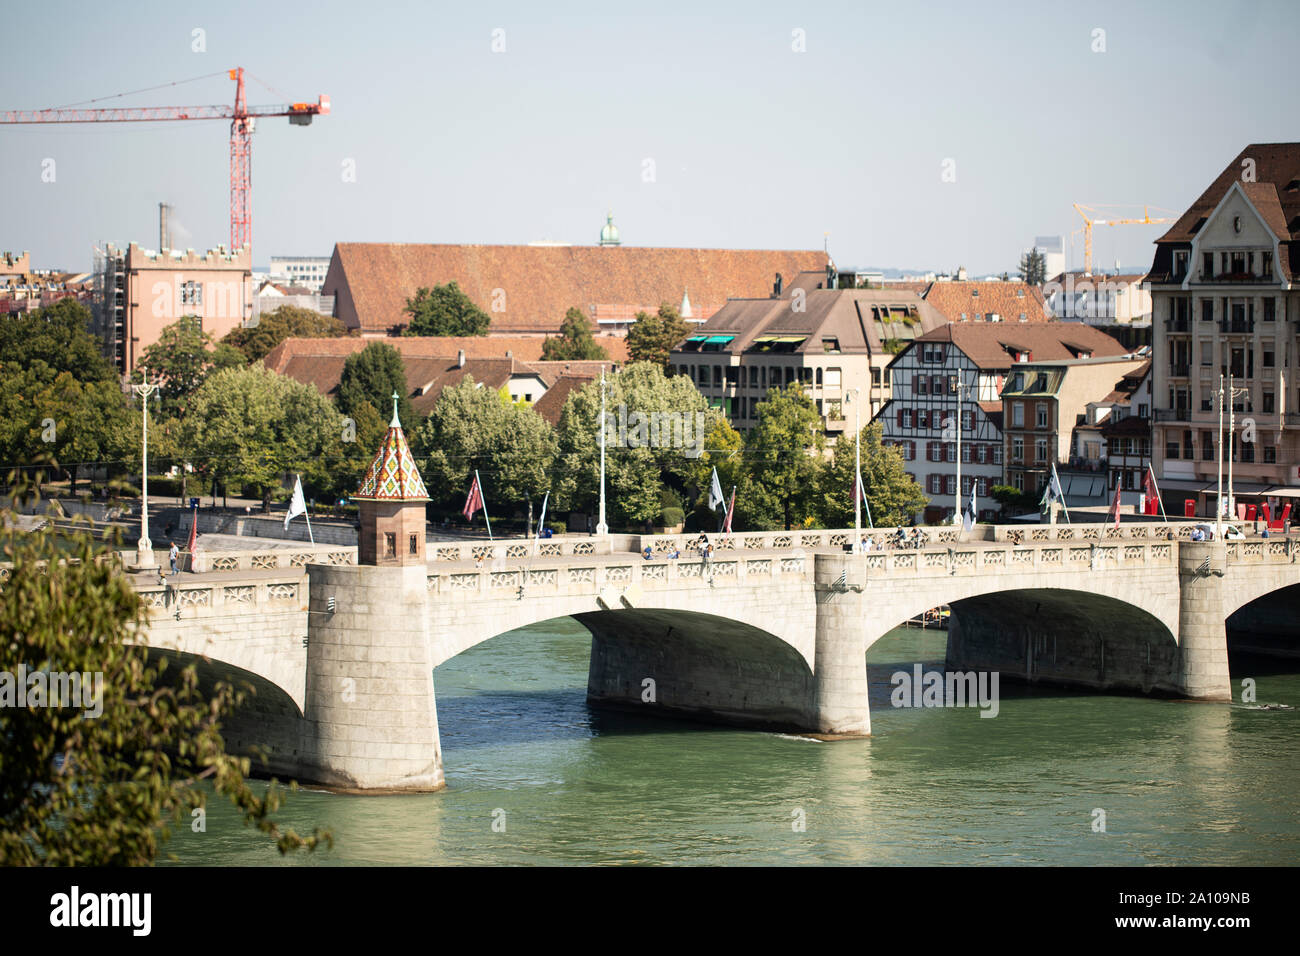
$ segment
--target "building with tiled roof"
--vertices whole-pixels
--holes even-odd
[[[1020,324],[969,322],[943,324],[912,341],[892,362],[888,370],[893,388],[892,398],[876,418],[883,425],[883,440],[899,448],[908,471],[932,500],[919,518],[932,523],[952,518],[958,500],[967,501],[974,485],[981,520],[994,517],[999,509],[989,497],[991,486],[1004,483],[1004,432],[1006,425],[1001,395],[1007,374],[1024,362],[1125,355],[1124,347],[1098,330],[1082,324],[1054,322]],[[957,449],[957,412],[960,397],[961,451]],[[959,397],[953,386],[954,380],[964,385]],[[960,458],[960,492],[957,479]]]
[[[1055,465],[1068,505],[1107,504],[1111,499],[1106,444],[1100,431],[1118,403],[1110,400],[1124,382],[1150,364],[1144,357],[1130,354],[1025,363],[1012,368],[1002,392],[1005,471],[1008,485],[1036,495],[1043,491]]]
[[[846,408],[846,397],[856,389],[863,398],[859,413],[863,425],[891,396],[886,369],[895,352],[912,339],[943,324],[943,318],[914,293],[888,290],[825,288],[825,274],[803,274],[783,286],[780,298],[732,299],[670,354],[671,371],[689,376],[712,406],[722,409],[736,429],[747,430],[757,422],[757,407],[769,388],[799,381],[818,408],[828,435],[852,429],[853,411]],[[821,288],[813,279],[821,275]]]
[[[542,397],[532,407],[534,411],[553,426],[558,426],[563,409],[571,393],[599,379],[599,375],[564,373],[553,382]]]
[[[1151,343],[1151,296],[1145,281],[1145,273],[1089,274],[1082,271],[1068,271],[1056,275],[1043,284],[1046,310],[1058,320],[1083,322],[1101,329],[1124,344],[1129,349],[1136,350]]]
[[[468,359],[511,358],[545,367],[554,364],[542,361],[543,338],[531,336],[495,336],[437,337],[402,336],[385,339],[384,344],[390,345],[403,355],[415,358],[455,358],[463,351]],[[363,349],[370,341],[357,337],[336,337],[332,338],[287,338],[275,347],[263,360],[272,370],[282,373],[291,357],[310,354],[316,356],[346,356]],[[625,364],[629,359],[626,338],[619,336],[595,336],[596,344],[604,347],[613,364]],[[558,364],[577,368],[587,363],[567,360]]]
[[[1153,301],[1153,464],[1163,493],[1174,502],[1194,501],[1198,514],[1214,515],[1218,480],[1218,399],[1222,372],[1232,376],[1238,418],[1252,418],[1256,441],[1225,441],[1224,462],[1233,457],[1235,497],[1245,504],[1274,503],[1300,497],[1300,332],[1300,291],[1295,281],[1300,265],[1300,143],[1250,144],[1233,159],[1158,241],[1148,277]]]
[[[468,377],[493,390],[507,389],[513,400],[532,404],[540,401],[554,383],[567,374],[599,376],[601,369],[612,371],[616,363],[608,361],[549,361],[529,362],[492,345],[494,337],[401,337],[385,340],[401,353],[411,406],[418,415],[425,416],[432,410],[446,387],[458,384]],[[335,399],[348,356],[362,350],[371,341],[355,337],[336,338],[291,338],[283,341],[265,357],[264,364],[276,372],[315,386],[322,394]],[[508,338],[495,339],[497,345],[511,342]],[[527,343],[536,344],[542,340],[527,338]]]
[[[453,245],[382,243],[340,243],[335,246],[322,292],[335,298],[334,315],[365,336],[386,336],[410,323],[404,307],[419,288],[454,282],[491,317],[491,334],[545,335],[557,333],[569,307],[583,309],[598,329],[617,332],[626,330],[637,311],[653,312],[664,302],[677,306],[688,293],[694,318],[707,319],[731,297],[767,295],[777,272],[791,277],[800,271],[825,269],[827,255],[821,250],[743,250],[557,245]]]
[[[1048,321],[1053,317],[1046,309],[1042,290],[1022,281],[1011,280],[1007,281],[937,281],[930,283],[922,297],[949,321],[955,323],[970,322],[1039,323]]]

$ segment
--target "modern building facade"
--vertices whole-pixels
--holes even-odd
[[[943,325],[943,319],[913,292],[870,289],[838,289],[825,273],[802,273],[779,283],[771,298],[731,300],[670,354],[670,371],[690,378],[712,406],[722,409],[734,427],[745,432],[757,423],[757,408],[769,389],[799,382],[817,408],[828,436],[852,431],[855,415],[850,394],[858,398],[857,420],[865,426],[890,398],[889,362],[915,337]]]
[[[1280,503],[1300,496],[1300,291],[1295,284],[1295,272],[1300,266],[1300,143],[1253,144],[1244,149],[1158,241],[1148,280],[1151,287],[1154,320],[1152,390],[1154,405],[1153,458],[1168,511],[1192,509],[1199,515],[1213,515],[1218,498],[1220,389],[1225,427],[1235,411],[1236,433],[1223,439],[1223,461],[1232,461],[1235,495],[1239,503]]]
[[[1101,329],[1132,350],[1151,345],[1151,294],[1145,283],[1145,273],[1131,273],[1108,275],[1100,273],[1067,272],[1053,276],[1043,287],[1047,308],[1054,317],[1063,321],[1080,321]]]
[[[269,277],[275,284],[302,287],[319,294],[323,285],[330,262],[330,257],[271,257]]]

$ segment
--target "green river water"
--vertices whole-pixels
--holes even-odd
[[[972,864],[1285,865],[1300,862],[1300,710],[1264,710],[1241,704],[1206,704],[1001,685],[1001,710],[995,719],[980,718],[978,709],[907,709],[890,707],[890,674],[918,662],[942,668],[945,634],[899,628],[868,654],[873,730],[870,739],[824,743],[796,737],[591,711],[584,702],[591,637],[567,618],[502,635],[451,660],[434,671],[447,786],[441,794],[357,796],[305,790],[291,796],[279,818],[300,830],[327,825],[336,837],[334,850],[283,858],[262,836],[242,826],[229,804],[210,800],[206,833],[182,830],[166,846],[182,863],[195,865],[662,864]],[[1232,658],[1234,694],[1245,676],[1257,680],[1258,700],[1300,706],[1300,663]],[[1095,810],[1105,811],[1105,832],[1094,831]]]

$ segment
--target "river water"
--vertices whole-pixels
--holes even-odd
[[[448,790],[424,795],[352,796],[309,790],[292,795],[278,817],[293,828],[330,827],[335,849],[283,858],[259,833],[243,827],[228,803],[210,799],[206,833],[183,830],[166,847],[182,863],[199,865],[656,864],[978,864],[1285,865],[1300,862],[1300,710],[1266,710],[1250,705],[1195,703],[1002,685],[998,717],[981,719],[978,708],[913,709],[890,706],[891,674],[916,662],[942,668],[945,634],[900,628],[875,645],[868,655],[873,729],[870,739],[824,743],[796,737],[592,711],[584,704],[590,636],[566,618],[502,635],[447,662],[434,672]],[[1232,658],[1234,694],[1244,676],[1256,679],[1258,700],[1300,706],[1300,663]]]

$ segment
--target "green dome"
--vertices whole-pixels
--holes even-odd
[[[602,228],[600,236],[600,245],[604,246],[609,245],[616,246],[621,244],[621,242],[618,228],[613,223],[612,212],[607,215],[606,225]]]

